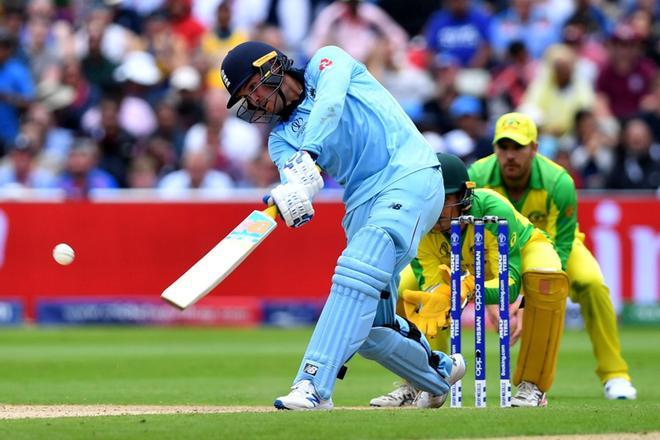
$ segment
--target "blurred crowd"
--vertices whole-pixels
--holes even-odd
[[[470,162],[491,153],[492,123],[504,112],[516,110],[528,113],[540,127],[539,151],[568,169],[579,189],[660,189],[660,1],[651,0],[116,0],[3,0],[0,9],[0,188],[60,188],[71,198],[85,198],[90,190],[100,188],[157,188],[168,194],[180,194],[188,188],[219,189],[268,187],[280,179],[267,154],[268,126],[250,125],[225,108],[228,98],[220,80],[219,65],[230,48],[249,39],[263,40],[290,55],[301,68],[318,47],[337,44],[361,62],[396,98],[436,151],[451,152]]]

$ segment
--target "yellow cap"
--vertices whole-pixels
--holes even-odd
[[[495,132],[493,144],[504,138],[510,139],[521,145],[525,146],[537,142],[537,129],[536,125],[530,117],[524,114],[515,112],[502,115],[497,121],[495,127]]]

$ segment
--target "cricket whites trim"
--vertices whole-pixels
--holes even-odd
[[[262,211],[255,210],[222,240],[187,271],[160,294],[162,299],[179,309],[183,310],[190,306],[206,295],[238,267],[265,239],[276,228],[277,207],[273,205]]]

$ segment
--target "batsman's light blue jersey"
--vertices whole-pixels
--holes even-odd
[[[304,73],[306,96],[287,121],[279,124],[272,130],[269,140],[269,152],[272,159],[280,169],[289,157],[300,149],[317,155],[317,164],[345,188],[344,201],[348,212],[370,199],[389,185],[420,169],[438,166],[438,162],[431,148],[395,99],[367,70],[365,66],[354,59],[338,47],[328,46],[317,51],[307,66]]]

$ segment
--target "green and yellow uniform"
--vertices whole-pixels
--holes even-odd
[[[547,286],[552,286],[553,292],[546,297],[558,298],[565,304],[566,288],[560,288],[566,276],[562,273],[560,260],[549,237],[518,212],[505,197],[492,190],[478,188],[474,192],[470,209],[462,214],[477,217],[492,215],[508,220],[509,229],[509,301],[514,302],[521,291],[529,291],[534,287],[523,281],[526,274],[541,272]],[[541,332],[533,332],[534,324],[547,327],[552,320],[546,317],[532,319],[534,315],[530,314],[530,319],[524,321],[521,352],[514,377],[514,385],[523,380],[534,382],[543,391],[548,390],[553,382],[561,332],[561,328],[554,326],[557,330],[548,335],[547,329]],[[443,283],[442,265],[450,266],[450,251],[449,234],[433,230],[424,236],[420,242],[417,255],[402,273],[399,287],[400,299],[404,290],[426,290]],[[497,224],[485,224],[485,235],[484,275],[486,280],[485,303],[498,304],[498,265]],[[461,270],[473,272],[473,247],[474,225],[468,224],[463,229],[461,237]],[[432,349],[447,352],[448,334],[446,328],[439,337],[429,339]],[[547,312],[553,315],[560,314],[559,326],[563,324],[563,309]],[[406,317],[404,307],[400,304],[397,313]],[[547,344],[534,343],[540,339],[544,340]],[[551,282],[554,276],[559,276],[560,280]]]
[[[609,293],[599,266],[596,260],[584,244],[584,234],[579,231],[577,220],[577,196],[575,186],[572,179],[562,167],[537,153],[532,162],[529,183],[525,193],[517,200],[513,200],[508,193],[502,177],[497,157],[493,154],[472,164],[469,169],[470,178],[481,188],[489,188],[506,197],[516,209],[539,229],[544,230],[553,241],[563,269],[568,275],[570,282],[570,297],[573,302],[579,303],[586,328],[591,339],[595,356],[598,364],[596,372],[603,383],[610,379],[620,377],[629,380],[627,365],[621,355],[616,319]]]
[[[520,291],[522,270],[521,257],[521,249],[531,238],[535,230],[530,221],[518,213],[505,198],[490,189],[475,189],[472,201],[472,207],[464,214],[479,217],[492,215],[507,219],[509,224],[509,301],[514,303]],[[423,290],[442,282],[442,274],[439,265],[450,265],[450,250],[449,233],[432,230],[421,239],[416,257],[410,263],[418,286]],[[497,304],[499,300],[498,283],[498,265],[497,224],[487,223],[485,227],[485,236],[484,275],[486,280],[485,299],[486,304]],[[461,271],[474,273],[474,224],[466,224],[462,231],[461,238]]]

